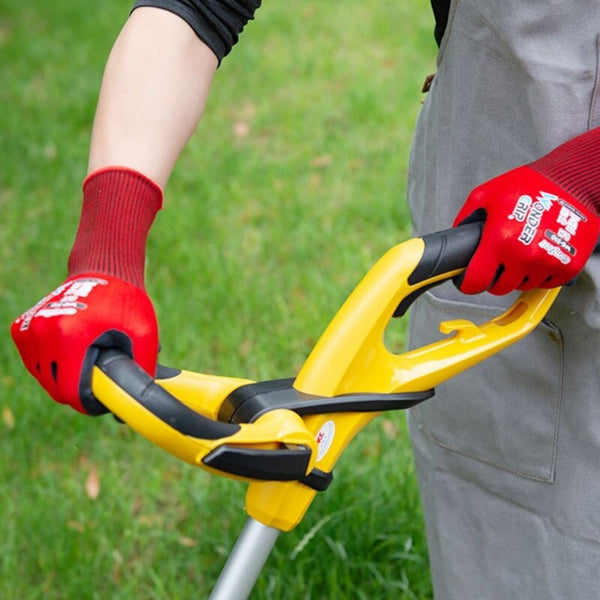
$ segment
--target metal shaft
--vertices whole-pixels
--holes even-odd
[[[208,600],[246,600],[250,594],[259,575],[278,537],[280,530],[265,525],[249,517],[226,563]]]

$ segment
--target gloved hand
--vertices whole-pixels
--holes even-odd
[[[102,274],[91,274],[72,277],[18,318],[11,327],[11,333],[26,367],[53,399],[70,405],[81,412],[94,415],[102,414],[107,411],[93,396],[91,390],[91,373],[100,349],[104,347],[119,348],[134,358],[139,365],[153,375],[155,371],[158,351],[158,328],[153,306],[145,291],[125,281]]]
[[[600,129],[586,133],[562,145],[544,157],[528,165],[516,168],[475,188],[456,217],[454,225],[475,220],[485,220],[480,244],[458,282],[460,290],[468,294],[486,291],[498,295],[505,294],[516,289],[548,288],[563,285],[577,276],[594,250],[600,231],[600,221],[598,209],[600,205],[600,187],[597,174],[600,157]]]
[[[69,258],[67,281],[15,320],[10,331],[26,367],[53,399],[71,406],[81,412],[95,415],[108,412],[91,393],[91,372],[100,348],[118,348],[130,355],[143,368],[154,376],[158,351],[158,329],[154,309],[144,287],[145,244],[150,227],[162,203],[162,190],[141,173],[118,167],[100,170],[90,175],[84,183],[84,199],[78,233]]]

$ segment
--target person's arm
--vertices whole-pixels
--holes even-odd
[[[15,320],[10,330],[26,367],[53,399],[88,414],[102,414],[106,410],[91,394],[91,370],[100,347],[117,347],[128,353],[148,372],[154,374],[158,351],[158,328],[152,303],[145,291],[144,274],[146,240],[156,214],[162,205],[163,190],[179,155],[199,121],[216,68],[249,17],[256,0],[208,0],[204,1],[157,0],[157,4],[172,6],[174,11],[145,6],[134,10],[115,43],[106,66],[93,128],[87,177],[84,182],[81,218],[75,241],[68,260],[68,275],[64,283]],[[186,21],[176,12],[184,6],[197,6]],[[212,26],[218,12],[218,25]]]
[[[261,4],[261,0],[136,0],[133,12],[116,40],[106,66],[92,134],[88,172],[111,165],[126,166],[142,173],[164,188],[177,159],[202,115],[213,77],[218,65],[237,42],[240,34]]]
[[[107,166],[120,165],[139,171],[164,188],[179,155],[199,122],[219,59],[184,20],[170,12],[162,9],[145,7],[134,10],[115,43],[107,63],[102,83],[92,134],[88,169],[90,173]]]

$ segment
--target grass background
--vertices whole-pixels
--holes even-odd
[[[390,246],[410,236],[404,196],[406,164],[424,76],[434,70],[433,22],[428,2],[293,1],[265,3],[217,74],[205,117],[182,156],[166,191],[166,204],[153,229],[148,248],[148,287],[161,322],[162,363],[190,369],[258,379],[293,376],[330,319],[366,270]],[[206,597],[243,523],[244,485],[215,478],[174,460],[108,417],[90,420],[51,402],[23,368],[7,333],[12,318],[62,281],[79,214],[81,181],[85,174],[89,136],[104,61],[130,7],[129,3],[107,0],[100,5],[62,0],[0,1],[0,322],[5,333],[0,348],[0,599],[154,599]],[[384,415],[364,430],[340,461],[332,488],[318,497],[297,530],[281,536],[252,597],[257,599],[360,598],[431,598],[422,520],[403,415]],[[393,334],[401,344],[404,324]]]

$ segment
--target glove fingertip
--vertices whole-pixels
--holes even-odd
[[[467,268],[462,277],[456,284],[461,293],[468,295],[474,295],[485,291],[489,286],[489,282],[480,278],[476,275],[472,277]]]
[[[496,283],[503,272],[504,268],[502,264],[495,266],[483,257],[477,252],[476,252],[465,270],[461,275],[461,280],[457,287],[463,293],[469,295],[475,295],[486,291]]]

